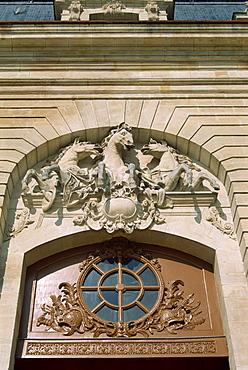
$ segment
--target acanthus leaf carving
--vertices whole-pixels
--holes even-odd
[[[137,153],[131,152],[135,148],[131,127],[124,122],[110,130],[100,144],[93,144],[89,142],[82,142],[77,137],[72,144],[65,148],[38,172],[33,169],[28,170],[22,182],[24,204],[26,198],[32,196],[37,186],[42,196],[42,209],[44,213],[50,211],[58,194],[62,193],[64,206],[69,210],[77,210],[76,215],[73,220],[75,226],[86,226],[94,230],[104,229],[111,234],[118,229],[130,234],[136,229],[142,230],[150,227],[153,223],[162,224],[166,222],[165,218],[160,209],[173,208],[173,202],[168,193],[177,192],[192,194],[199,191],[203,188],[203,181],[208,182],[215,192],[219,190],[220,186],[214,179],[204,172],[187,157],[182,155],[176,150],[172,148],[164,141],[159,142],[153,139],[139,150],[139,156],[151,155],[159,161],[158,165],[151,169],[147,167],[141,167],[137,161],[133,164],[132,159],[126,162],[125,155],[130,151],[134,157]]]
[[[80,273],[76,284],[72,285],[63,281],[59,286],[61,294],[57,296],[51,294],[52,305],[45,304],[41,306],[43,313],[37,318],[36,326],[44,325],[46,329],[60,332],[66,335],[72,335],[76,332],[83,335],[87,331],[92,333],[95,338],[103,334],[109,337],[132,337],[138,335],[146,337],[155,332],[168,331],[171,335],[183,330],[192,330],[198,325],[204,324],[205,320],[199,311],[200,301],[195,301],[193,293],[186,296],[179,288],[185,284],[180,278],[165,285],[161,273],[161,267],[157,259],[153,259],[150,253],[147,253],[133,244],[122,238],[116,238],[112,241],[105,243],[102,249],[98,249],[87,257],[79,266]],[[134,301],[127,304],[122,304],[122,298],[117,305],[108,302],[101,290],[106,291],[106,286],[103,281],[117,271],[115,261],[118,262],[118,274],[127,274],[126,267],[122,270],[121,263],[138,263],[140,271],[149,269],[151,278],[156,276],[158,285],[153,288],[149,284],[149,291],[157,292],[157,297],[152,307],[148,311],[141,301],[142,294],[137,296]],[[94,269],[102,274],[96,288],[91,285],[90,292],[96,289],[101,300],[91,312],[84,298],[84,291],[88,292],[88,282],[84,288],[84,282]],[[135,305],[143,309],[143,314],[137,320],[123,320],[123,312]],[[106,306],[111,308],[118,307],[118,319],[112,321],[104,319],[100,313],[101,308]],[[121,279],[113,289],[124,295],[126,290],[131,289],[123,283]],[[105,272],[101,269],[101,262],[113,265],[113,269]],[[130,270],[128,273],[140,282],[140,276]],[[135,289],[146,289],[143,283]],[[111,286],[107,288],[111,291]]]
[[[221,213],[216,206],[211,206],[209,210],[209,214],[206,218],[207,221],[212,222],[210,223],[214,226],[224,234],[228,235],[231,239],[236,240],[236,235],[234,229],[234,225],[229,221],[223,220],[222,216],[221,218]]]
[[[34,223],[34,220],[31,220],[30,217],[30,210],[26,207],[24,207],[22,211],[17,213],[17,214],[14,221],[14,225],[12,226],[8,226],[7,230],[5,231],[5,235],[4,240],[8,240],[13,237],[17,236],[20,232],[26,228],[31,224]]]

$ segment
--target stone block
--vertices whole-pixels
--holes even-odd
[[[85,128],[89,129],[90,128],[96,128],[98,127],[95,115],[94,108],[92,104],[92,101],[88,100],[76,100],[75,103],[76,105],[82,120],[84,127]]]
[[[159,105],[159,101],[157,100],[145,100],[143,103],[141,113],[139,118],[138,127],[144,129],[150,129],[153,123],[154,118]],[[140,138],[139,141],[141,141]]]
[[[247,181],[240,181],[234,182],[234,181],[230,184],[229,193],[230,200],[232,200],[233,196],[237,193],[243,193],[247,192],[248,188],[248,186]]]
[[[123,99],[118,100],[116,99],[109,99],[107,102],[107,107],[109,114],[109,125],[110,127],[115,126],[125,121],[128,124],[134,128],[137,124],[133,116],[129,117],[129,114],[134,114],[133,111],[128,111],[128,103]],[[103,136],[101,136],[102,140]]]
[[[173,102],[169,102],[166,100],[161,100],[158,106],[154,119],[152,123],[152,129],[154,130],[163,131],[161,132],[165,131],[167,125],[172,115],[175,108],[175,103]]]
[[[231,200],[231,205],[232,213],[235,214],[236,212],[237,207],[241,206],[243,207],[248,205],[248,194],[246,193],[236,193]]]
[[[244,231],[242,234],[240,241],[240,246],[241,254],[243,259],[245,258],[248,247],[248,233]]]
[[[236,209],[236,211],[234,215],[234,224],[237,228],[240,219],[242,218],[245,219],[243,218],[248,218],[248,206],[238,206]]]
[[[141,112],[143,104],[143,101],[141,100],[127,100],[126,105],[125,122],[132,127],[137,127],[139,122],[139,119]]]
[[[215,136],[218,134],[213,132],[213,136],[210,138],[206,129],[205,135],[203,135],[201,141],[204,148],[211,153],[215,152],[217,150],[221,147],[229,146],[233,146],[237,147],[238,146],[243,147],[245,138],[241,135],[234,134],[226,135],[223,131],[223,136]],[[195,139],[197,138],[193,138],[192,141],[199,145],[202,145]],[[204,144],[203,140],[207,141]]]
[[[237,230],[237,236],[240,241],[242,237],[242,235],[244,232],[248,232],[248,218],[244,218],[246,219],[241,219],[239,220],[239,224]]]
[[[245,249],[244,254],[243,260],[245,273],[248,278],[248,244]],[[247,238],[247,233],[246,235],[246,240]]]
[[[226,146],[218,149],[213,155],[218,161],[227,160],[225,159],[233,158],[242,157],[244,162],[245,162],[247,157],[248,157],[248,145],[247,147],[241,146]]]
[[[106,101],[107,100],[92,100],[92,102],[95,114],[98,127],[108,127],[110,126],[109,117],[108,107]]]

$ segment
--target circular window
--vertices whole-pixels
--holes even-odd
[[[146,259],[141,257],[140,259],[118,257],[95,261],[83,272],[78,282],[79,298],[84,308],[92,314],[96,315],[98,319],[118,323],[134,321],[141,319],[143,320],[145,315],[150,314],[155,310],[162,296],[161,278],[158,273]]]

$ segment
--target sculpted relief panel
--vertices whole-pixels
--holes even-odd
[[[40,309],[44,312],[37,318],[36,326],[44,325],[47,331],[51,329],[69,336],[75,333],[83,334],[89,331],[93,333],[93,337],[99,337],[102,333],[109,337],[132,337],[138,334],[147,337],[156,332],[168,331],[172,335],[184,329],[191,330],[205,322],[205,318],[201,316],[201,311],[199,310],[200,302],[195,300],[194,293],[184,296],[184,292],[179,288],[185,284],[181,279],[170,282],[165,287],[161,271],[161,266],[157,259],[152,259],[151,255],[124,240],[120,239],[112,243],[106,243],[101,250],[97,250],[88,256],[86,260],[79,266],[80,273],[76,285],[63,282],[58,285],[61,292],[60,296],[50,295],[52,304],[43,304]]]
[[[24,204],[27,209],[41,209],[41,217],[34,227],[37,228],[41,226],[43,218],[52,213],[54,209],[64,208],[64,214],[70,214],[71,222],[76,226],[83,226],[95,230],[105,229],[109,234],[117,230],[122,230],[129,235],[136,229],[143,230],[155,224],[166,224],[164,210],[174,208],[178,202],[194,205],[197,200],[207,206],[213,205],[217,198],[217,193],[220,187],[216,180],[205,172],[189,158],[181,154],[162,140],[158,142],[151,138],[149,143],[141,145],[134,143],[131,127],[123,123],[111,129],[101,143],[95,143],[85,142],[78,139],[58,153],[55,157],[49,159],[46,164],[38,171],[32,169],[28,170],[22,181],[22,196]],[[28,227],[27,221],[22,227],[18,226],[18,230]],[[8,235],[15,236],[17,232]]]
[[[23,356],[56,356],[58,353],[63,356],[94,356],[114,354],[121,356],[159,356],[164,355],[168,356],[204,354],[217,356],[225,352],[225,339],[222,332],[214,284],[213,274],[209,265],[182,253],[168,252],[160,248],[133,243],[122,237],[118,237],[102,244],[76,249],[38,263],[29,269],[25,292],[23,313],[19,344]]]

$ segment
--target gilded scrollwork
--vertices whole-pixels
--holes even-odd
[[[77,281],[74,285],[64,282],[59,285],[60,294],[57,296],[53,295],[49,296],[53,304],[43,304],[40,309],[44,312],[37,318],[36,326],[44,325],[46,329],[60,332],[65,335],[72,335],[76,332],[82,334],[90,331],[95,338],[103,335],[110,337],[132,337],[137,335],[147,337],[155,332],[168,331],[171,335],[183,330],[192,330],[198,325],[203,324],[205,320],[199,311],[200,301],[195,301],[193,293],[185,296],[180,287],[185,283],[181,280],[172,281],[165,286],[161,273],[161,267],[157,259],[153,259],[151,255],[122,238],[117,238],[112,243],[108,242],[100,249],[89,255],[79,266],[80,273]],[[140,311],[139,316],[134,320],[128,319],[128,311],[132,312],[133,307]],[[144,299],[146,292],[153,292],[154,300],[152,304]],[[105,311],[112,312],[111,318],[118,310],[118,314],[114,320],[109,320],[109,313],[101,313],[102,307]],[[142,278],[145,271],[149,277],[149,282],[143,283]],[[94,307],[89,309],[87,302],[90,293],[90,306],[95,299]],[[100,275],[99,281],[94,285],[93,281],[96,274]],[[131,295],[132,299],[125,293],[129,291],[133,292]],[[112,279],[117,279],[115,284],[111,286]],[[130,270],[126,266],[138,266]],[[117,301],[113,298],[116,294],[119,297]]]

